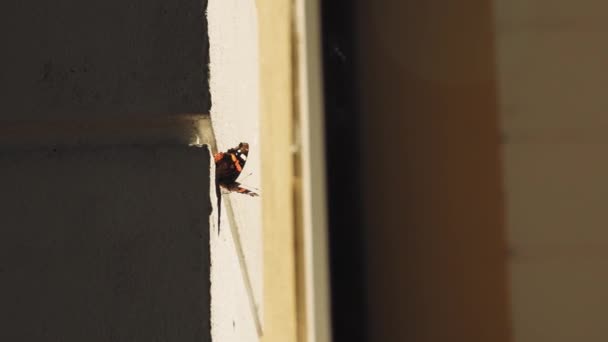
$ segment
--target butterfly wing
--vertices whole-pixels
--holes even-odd
[[[258,197],[260,195],[259,194],[251,190],[244,187],[238,182],[234,182],[232,183],[220,186],[230,192],[235,192],[247,195],[254,197]]]
[[[228,151],[215,154],[214,158],[216,166],[216,181],[222,185],[234,183],[241,173],[245,165],[248,156],[249,146],[247,143],[240,143],[237,147],[229,149]]]

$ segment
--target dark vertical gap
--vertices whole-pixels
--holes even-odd
[[[366,322],[365,255],[363,245],[363,234],[360,176],[360,143],[359,130],[360,114],[356,104],[356,81],[354,51],[356,38],[354,32],[354,8],[349,0],[322,0],[322,27],[325,112],[328,196],[331,284],[333,333],[334,341],[364,341],[367,333]]]

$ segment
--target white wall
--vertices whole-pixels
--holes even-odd
[[[259,70],[256,4],[254,0],[210,0],[208,6],[208,12],[210,48],[210,84],[212,103],[211,118],[218,149],[224,151],[243,142],[250,143],[250,153],[241,178],[243,183],[251,187],[259,187],[261,173],[259,135]],[[211,236],[212,274],[212,335],[215,341],[227,342],[231,341],[240,342],[258,341],[263,330],[262,319],[262,274],[261,199],[238,194],[223,194],[221,231],[217,235],[217,227],[213,227]]]

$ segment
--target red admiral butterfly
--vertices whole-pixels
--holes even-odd
[[[247,160],[249,149],[248,143],[241,142],[237,147],[228,149],[226,152],[220,152],[214,155],[214,159],[216,168],[216,189],[218,213],[218,235],[220,230],[221,216],[221,200],[222,196],[221,189],[225,189],[229,192],[235,192],[252,196],[260,196],[257,193],[243,187],[236,180],[241,174]]]
[[[236,192],[253,196],[259,196],[258,194],[241,186],[240,182],[236,182],[244,167],[248,156],[249,148],[248,143],[240,143],[237,147],[230,149],[225,152],[221,152],[214,155],[214,158],[216,166],[216,181],[219,186],[231,192]]]

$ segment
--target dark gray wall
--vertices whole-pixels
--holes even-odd
[[[31,1],[3,0],[0,15],[1,66],[0,71],[0,119],[38,119],[42,118],[138,115],[185,113],[208,113],[210,106],[208,83],[208,49],[207,26],[205,14],[206,0],[106,0],[102,1],[76,0]]]
[[[210,341],[209,215],[211,210],[209,196],[209,152],[207,148],[177,147],[139,147],[120,146],[104,148],[52,149],[25,151],[0,151],[0,341],[129,341],[197,341]]]

